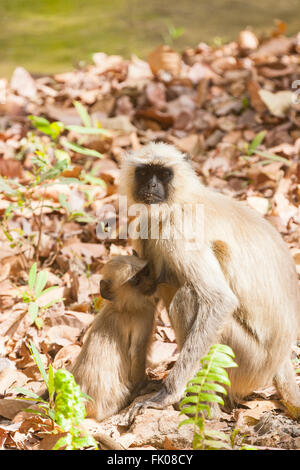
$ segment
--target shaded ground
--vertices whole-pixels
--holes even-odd
[[[184,34],[175,41],[177,47],[181,49],[195,45],[202,41],[219,43],[235,39],[240,29],[251,26],[258,35],[271,30],[277,17],[288,25],[287,32],[290,36],[300,30],[299,14],[300,8],[300,0],[275,2],[271,0],[250,0],[246,2],[242,0],[221,0],[201,1],[187,0],[175,3],[170,0],[153,0],[149,2],[142,2],[138,0],[96,0],[89,2],[82,0],[32,0],[29,8],[27,0],[2,0],[0,6],[0,41],[1,51],[0,76],[10,76],[16,66],[24,65],[30,72],[41,73],[50,73],[69,70],[74,64],[84,60],[90,62],[92,53],[100,50],[109,54],[120,54],[129,58],[133,52],[140,57],[145,57],[152,48],[161,43],[163,38],[172,39],[168,34],[168,26],[184,27]]]
[[[181,56],[167,48],[156,49],[146,63],[135,58],[129,61],[117,56],[95,55],[93,65],[76,71],[33,79],[23,68],[16,69],[9,84],[6,79],[0,79],[0,208],[1,220],[0,247],[0,417],[0,441],[2,446],[22,449],[51,447],[45,434],[51,427],[48,422],[20,411],[20,405],[11,399],[16,397],[15,385],[39,392],[42,386],[41,377],[26,345],[29,339],[36,343],[46,367],[51,361],[55,368],[68,367],[79,352],[86,332],[101,304],[99,285],[101,268],[111,255],[130,252],[130,245],[116,240],[103,243],[96,238],[96,226],[104,204],[116,205],[120,160],[123,152],[154,139],[164,140],[191,154],[199,178],[206,184],[232,197],[244,201],[274,224],[288,244],[299,273],[300,261],[299,221],[300,179],[300,105],[296,103],[300,61],[300,35],[287,39],[280,28],[261,44],[251,32],[241,32],[238,41],[213,49],[204,44],[195,49],[187,49]],[[263,447],[299,448],[299,426],[285,414],[273,388],[259,391],[219,421],[210,424],[217,429],[239,428],[249,442]],[[165,419],[158,425],[157,411],[149,410],[136,421],[133,430],[121,430],[114,422],[102,423],[104,429],[128,447],[186,448],[191,445],[191,434],[178,435],[178,411],[165,410]],[[164,378],[176,359],[176,342],[165,311],[160,308],[148,373],[152,378]],[[76,99],[87,109],[94,129],[103,128],[107,133],[83,135],[71,127],[66,128],[53,140],[47,135],[33,129],[29,114],[39,115],[68,126],[81,124],[81,119],[73,104]],[[35,260],[40,269],[49,273],[46,287],[59,286],[40,299],[37,318],[28,311],[25,292],[28,288],[28,272]],[[299,348],[295,344],[292,357],[296,368],[299,363]],[[44,162],[38,167],[37,156]],[[83,149],[94,149],[94,155]]]

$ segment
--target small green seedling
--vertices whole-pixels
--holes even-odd
[[[95,157],[101,158],[104,156],[97,151],[69,141],[65,138],[59,139],[61,137],[65,130],[76,132],[77,134],[110,136],[110,132],[98,126],[94,127],[92,124],[91,119],[85,107],[79,102],[75,100],[74,105],[84,125],[83,126],[77,125],[65,125],[61,121],[57,121],[50,123],[46,118],[32,115],[29,118],[36,129],[45,134],[50,136],[56,144],[60,143],[65,149],[73,151],[80,154]]]
[[[185,28],[181,26],[182,27],[176,27],[172,24],[168,24],[167,27],[167,32],[163,35],[163,39],[165,43],[171,46],[173,45],[175,41],[181,37],[184,33],[185,32]]]
[[[82,211],[72,210],[65,194],[61,193],[60,195],[59,193],[59,200],[61,207],[65,210],[66,214],[65,222],[75,221],[83,223],[90,223],[94,222],[94,218],[92,217],[84,211]]]
[[[60,432],[67,434],[58,440],[53,449],[75,450],[87,447],[98,449],[95,439],[81,430],[79,426],[86,416],[84,401],[91,398],[81,392],[79,385],[77,385],[73,376],[70,372],[63,369],[58,369],[55,373],[50,363],[48,376],[44,367],[39,353],[35,345],[30,341],[29,349],[40,372],[48,391],[49,401],[44,400],[36,394],[24,388],[15,388],[16,391],[25,396],[21,399],[30,401],[37,405],[38,409],[27,408],[23,411],[40,415],[44,417],[49,418],[53,421],[53,433],[58,433],[57,426]]]
[[[28,408],[24,410],[31,413],[38,414],[44,417],[49,418],[54,422],[55,420],[54,395],[55,397],[54,380],[54,372],[53,368],[50,363],[49,368],[48,376],[43,364],[39,353],[36,347],[32,341],[30,341],[28,347],[33,358],[40,372],[48,391],[49,401],[45,400],[35,393],[23,388],[15,387],[15,390],[25,396],[20,399],[27,400],[33,402],[38,405],[38,410]]]
[[[266,159],[258,163],[263,166],[271,163],[275,161],[283,162],[285,165],[290,166],[291,162],[287,159],[278,155],[274,154],[270,152],[264,151],[258,149],[265,137],[267,132],[263,131],[258,133],[250,143],[251,144],[245,143],[245,149],[246,155],[241,156],[246,160],[251,161],[251,157],[254,155],[258,155]]]
[[[23,301],[28,304],[28,312],[30,316],[32,322],[40,329],[43,325],[43,321],[39,313],[46,310],[56,303],[60,302],[64,299],[61,298],[55,299],[51,301],[47,304],[41,307],[39,306],[38,299],[42,296],[58,288],[58,286],[52,286],[48,288],[44,289],[48,279],[48,275],[47,271],[41,271],[37,274],[37,263],[34,263],[31,268],[29,272],[28,283],[28,289],[22,292]]]

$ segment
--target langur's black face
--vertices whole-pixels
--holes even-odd
[[[157,204],[165,202],[168,198],[170,187],[170,183],[175,175],[172,168],[161,165],[141,165],[136,167],[135,172],[135,178],[134,197],[137,202],[141,202],[147,204]]]
[[[143,269],[128,281],[129,285],[133,288],[139,290],[137,291],[144,295],[149,296],[153,295],[156,290],[157,286],[157,284],[154,279],[151,278],[150,274],[150,270],[148,265],[146,265]]]
[[[131,289],[135,299],[136,294],[141,294],[145,296],[152,296],[156,290],[157,286],[157,283],[150,274],[150,269],[148,265],[146,266],[129,279],[128,281],[120,286],[116,286],[112,279],[102,279],[100,282],[100,293],[103,298],[107,300],[114,301],[118,294],[118,290],[124,286],[128,289]]]

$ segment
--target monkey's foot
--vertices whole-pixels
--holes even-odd
[[[164,386],[160,390],[151,397],[150,398],[136,403],[129,409],[124,418],[124,422],[126,422],[127,426],[131,426],[136,416],[141,413],[145,409],[150,408],[159,409],[163,409],[170,405],[175,404],[178,400],[178,396],[175,396],[169,393]]]

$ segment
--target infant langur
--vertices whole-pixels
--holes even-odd
[[[149,270],[147,262],[134,255],[132,256],[116,256],[107,263],[102,270],[103,277],[100,283],[100,292],[102,297],[107,300],[94,321],[92,327],[72,370],[76,381],[81,387],[82,391],[90,396],[94,401],[89,400],[87,404],[87,416],[102,420],[116,413],[127,405],[147,383],[145,373],[146,357],[153,330],[155,310],[155,302],[152,296],[155,291],[157,283],[149,277]]]

